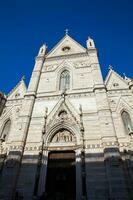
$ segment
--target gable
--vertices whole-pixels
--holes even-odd
[[[121,76],[111,69],[109,72],[105,81],[105,84],[107,88],[107,90],[115,90],[122,89],[126,89],[130,88],[128,86],[128,84]]]
[[[77,112],[71,104],[68,99],[65,99],[64,101],[63,96],[55,106],[51,112],[49,114],[48,119],[47,123],[48,121],[48,125],[50,122],[50,125],[52,125],[58,121],[59,119],[59,112],[60,114],[63,110],[64,111],[66,112],[68,117],[69,117],[70,121],[75,121],[77,124],[79,120],[79,114]]]
[[[86,51],[86,49],[77,42],[74,40],[68,35],[66,35],[52,50],[48,53],[46,57],[48,58],[50,57],[54,57],[58,56],[67,55],[81,53],[85,53]]]
[[[22,79],[16,86],[16,88],[15,86],[7,96],[8,101],[9,100],[23,98],[26,91],[27,90],[26,87],[24,80]]]

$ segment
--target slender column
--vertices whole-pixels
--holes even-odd
[[[81,200],[82,198],[82,178],[81,173],[82,175],[81,164],[81,150],[76,150],[76,200]]]
[[[38,196],[41,196],[45,191],[46,178],[47,172],[48,157],[48,152],[46,149],[43,154],[42,162],[42,166],[41,170],[39,183],[38,192]]]
[[[40,175],[38,189],[38,195],[41,196],[42,196],[42,195],[45,191],[45,186],[46,180],[47,168],[48,156],[48,152],[46,149],[44,152],[44,136],[46,133],[47,116],[48,109],[46,107],[45,111],[44,120],[44,126],[42,132],[42,147],[41,154],[42,156],[41,161],[42,163]]]
[[[82,140],[82,147],[81,154],[81,158],[82,172],[81,171],[82,179],[82,200],[86,200],[87,198],[86,183],[86,170],[85,155],[85,142],[84,133],[83,118],[82,106],[80,104],[79,112],[80,110],[80,129]]]

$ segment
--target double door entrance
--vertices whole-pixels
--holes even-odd
[[[46,185],[45,196],[44,200],[75,200],[76,198],[76,179],[75,160],[75,152],[71,151],[55,151],[51,152],[50,151],[48,158],[48,164],[46,181]]]

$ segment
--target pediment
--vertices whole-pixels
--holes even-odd
[[[105,83],[107,90],[115,90],[124,89],[128,89],[129,87],[127,81],[123,78],[117,73],[113,70],[111,68],[106,78]]]
[[[77,124],[79,123],[79,115],[76,110],[75,110],[67,98],[64,102],[63,96],[58,103],[57,103],[53,109],[49,114],[48,119],[48,123],[51,127],[52,126],[57,123],[69,122],[71,123],[73,122]]]
[[[122,110],[125,110],[129,112],[130,113],[132,109],[132,106],[130,105],[129,104],[124,98],[120,97],[116,105],[116,109],[115,107],[116,112],[120,113]]]
[[[63,39],[58,43],[57,44],[47,55],[46,57],[48,58],[53,57],[67,55],[73,54],[84,53],[86,52],[86,49],[73,39],[68,35],[65,35]]]
[[[7,99],[9,100],[13,100],[16,99],[16,100],[24,97],[24,93],[25,94],[27,89],[26,86],[26,85],[23,79],[10,91],[11,92],[7,95]]]

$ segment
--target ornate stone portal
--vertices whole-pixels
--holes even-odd
[[[50,198],[47,199],[69,200],[76,200],[76,179],[75,152],[73,151],[52,151],[49,153],[48,160],[47,174],[46,183],[46,190],[45,192]]]

